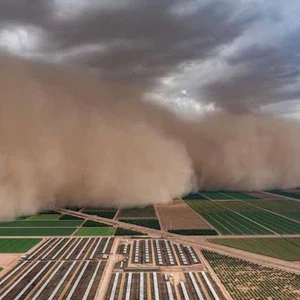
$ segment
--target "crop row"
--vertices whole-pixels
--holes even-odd
[[[211,239],[210,242],[247,251],[280,259],[292,261],[296,261],[300,260],[300,238],[268,238],[252,239],[246,238],[248,239]]]

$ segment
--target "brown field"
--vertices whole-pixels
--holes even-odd
[[[156,205],[156,211],[161,224],[161,228],[166,231],[170,229],[211,229],[212,227],[202,218],[197,214],[184,202],[180,200],[177,200],[172,203],[174,204],[162,205]]]
[[[5,268],[9,267],[10,266],[16,262],[21,255],[19,254],[15,254],[1,253],[0,256],[0,267]],[[3,271],[2,272],[3,274]]]

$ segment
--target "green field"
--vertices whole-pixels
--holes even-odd
[[[26,220],[32,221],[34,221],[51,220],[49,221],[53,220],[57,220],[61,218],[63,216],[60,214],[38,214],[40,215],[36,215],[29,218]]]
[[[265,201],[261,200],[251,201],[251,204],[261,208],[266,209],[284,216],[300,221],[300,202],[292,200],[287,199],[285,200],[271,200]]]
[[[207,199],[207,198],[203,196],[198,193],[191,193],[187,195],[186,195],[181,199],[186,200],[192,200],[203,199]]]
[[[155,210],[153,206],[148,206],[150,207],[138,208],[124,209],[120,210],[119,215],[118,213],[118,218],[125,217],[123,218],[140,217],[147,218],[151,217],[156,218],[156,214]]]
[[[257,239],[253,238],[249,239],[244,239],[210,239],[209,241],[213,243],[226,246],[243,250],[284,260],[293,261],[300,261],[300,238],[267,238]]]
[[[84,213],[92,215],[96,215],[100,217],[111,219],[113,219],[115,216],[117,212],[117,210],[104,210],[88,209],[84,209],[83,212]]]
[[[281,234],[295,234],[300,233],[300,224],[294,221],[261,209],[260,207],[251,205],[243,201],[236,201],[220,202],[208,201],[186,200],[186,203],[198,213],[200,214],[222,234],[273,234],[273,232]]]
[[[272,190],[269,192],[277,195],[284,196],[297,199],[300,199],[300,194],[298,193],[285,191],[279,190]]]
[[[254,234],[272,234],[272,232],[266,229],[236,213],[229,210],[224,206],[212,201],[205,201],[189,200],[185,202],[198,213],[202,216],[222,234],[226,235],[237,234],[235,235]],[[232,202],[226,202],[226,204],[231,203],[237,203],[239,206],[240,201],[234,201]]]
[[[116,229],[113,227],[83,227],[85,228],[81,228],[74,234],[77,236],[108,236],[113,235]]]
[[[277,269],[266,267],[247,261],[210,251],[202,250],[204,256],[230,295],[235,300],[246,300],[259,299],[264,300],[268,299],[281,300],[299,299],[300,281],[300,275],[283,271]]]
[[[202,192],[203,191],[199,192],[201,196],[202,195],[205,198],[214,200],[219,199],[225,199],[230,200],[234,199],[232,197],[225,194],[226,193],[212,191]]]
[[[0,223],[0,227],[21,227],[19,228],[26,227],[38,227],[36,228],[45,227],[75,227],[80,226],[83,222],[84,221],[76,220],[54,221],[32,221],[28,220],[24,221],[19,220],[21,221],[2,222]]]
[[[41,241],[43,239],[16,238],[3,238],[1,239],[0,240],[0,253],[25,253]]]
[[[0,236],[68,236],[72,234],[76,229],[77,228],[1,228],[0,231]]]
[[[177,234],[182,235],[203,235],[207,236],[212,235],[218,235],[218,234],[215,230],[209,229],[177,229],[173,230],[168,230],[168,232]]]
[[[234,199],[244,200],[249,199],[249,200],[254,199],[259,199],[259,198],[252,195],[247,194],[247,193],[233,191],[231,192],[221,192],[224,194]]]
[[[99,222],[94,221],[92,220],[88,220],[81,226],[84,227],[111,227],[110,225]]]
[[[146,227],[155,229],[160,230],[160,225],[158,220],[154,219],[120,219],[120,221],[127,223],[128,223],[132,224]]]
[[[81,218],[76,216],[70,215],[66,215],[68,214],[64,215],[59,219],[62,220],[79,220],[83,221],[85,220]]]
[[[148,235],[145,233],[141,232],[128,229],[124,228],[118,227],[116,231],[115,232],[115,236],[127,236],[140,235],[138,236],[143,235]]]

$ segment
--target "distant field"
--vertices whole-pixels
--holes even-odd
[[[62,214],[38,214],[40,215],[36,215],[29,218],[27,220],[33,221],[48,220],[57,220],[61,218],[62,216]]]
[[[257,196],[246,193],[240,192],[231,191],[233,192],[222,192],[222,194],[224,194],[234,199],[240,199],[238,200],[249,199],[260,199]]]
[[[202,216],[211,224],[221,233],[225,235],[235,234],[239,235],[248,234],[272,234],[272,232],[247,219],[240,215],[235,213],[216,203],[211,201],[206,201],[188,200],[187,203],[189,205],[197,212]],[[225,202],[228,203],[233,203],[231,202]],[[239,203],[239,201],[234,201]]]
[[[203,199],[207,199],[207,198],[203,196],[198,193],[191,193],[187,195],[182,198],[184,200],[192,200]]]
[[[120,221],[132,224],[146,227],[160,230],[160,225],[158,220],[152,219],[120,219]]]
[[[66,215],[68,214],[64,215],[59,219],[62,220],[79,220],[84,221],[84,219],[76,216],[70,215]]]
[[[300,238],[280,238],[246,239],[210,239],[209,241],[213,243],[222,245],[255,253],[272,257],[285,260],[292,261],[300,261]]]
[[[92,220],[88,220],[81,226],[84,227],[111,227],[111,226],[104,223],[98,222]]]
[[[92,215],[96,215],[100,217],[111,219],[113,219],[115,216],[117,212],[117,210],[104,210],[88,209],[84,209],[83,212],[84,213]]]
[[[224,194],[225,193],[217,192],[209,191],[207,192],[199,192],[200,194],[201,195],[208,199],[214,199],[212,200],[219,199],[229,199],[227,200],[234,199],[228,195]]]
[[[182,235],[201,235],[208,235],[206,236],[213,235],[218,235],[218,234],[215,230],[211,229],[186,229],[182,230],[178,229],[176,230],[168,230],[168,232],[177,234]]]
[[[67,236],[72,234],[76,229],[77,228],[1,228],[0,231],[0,236]]]
[[[54,221],[33,221],[27,220],[25,221],[18,221],[6,222],[2,222],[0,223],[0,227],[38,227],[36,228],[43,227],[76,227],[82,224],[84,222],[82,221],[78,220],[74,220]]]
[[[142,208],[138,208],[124,209],[120,210],[119,215],[118,213],[118,218],[125,217],[125,218],[136,217],[142,217],[146,218],[151,217],[156,218],[156,214],[155,210],[153,206],[149,206],[149,207]]]
[[[116,231],[115,232],[115,236],[125,236],[142,235],[148,235],[145,233],[141,232],[132,230],[119,227],[118,227]]]
[[[1,239],[0,240],[0,253],[24,253],[31,249],[33,247],[42,240],[42,239],[16,238],[3,238]]]
[[[108,236],[113,235],[116,229],[112,227],[83,227],[85,228],[81,228],[74,234],[77,236]]]
[[[277,190],[271,190],[270,192],[277,195],[284,196],[297,199],[300,199],[300,193],[291,192],[287,191]]]
[[[183,201],[176,201],[172,204],[162,205],[156,205],[156,209],[158,213],[162,228],[167,231],[173,229],[182,229],[180,230],[189,229],[210,229],[211,227],[209,224]]]
[[[278,200],[262,201],[264,200],[251,201],[251,204],[277,213],[284,216],[300,221],[300,202],[292,200],[284,199],[286,200]]]
[[[300,295],[300,276],[296,274],[287,272],[272,268],[266,267],[247,261],[210,251],[202,250],[202,253],[229,293],[234,300],[269,299],[284,300],[299,299]]]
[[[194,210],[200,214],[212,225],[223,234],[273,234],[272,231],[281,234],[295,234],[300,233],[300,223],[287,219],[283,217],[261,209],[259,207],[247,204],[247,202],[238,201],[218,202],[209,201],[185,200]]]

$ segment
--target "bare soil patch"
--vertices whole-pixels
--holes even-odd
[[[156,210],[159,215],[160,220],[162,229],[166,231],[173,229],[211,229],[212,227],[201,217],[196,213],[187,205],[182,201],[177,201],[172,204],[164,205],[156,205]]]
[[[0,254],[0,265],[2,268],[6,268],[9,267],[16,262],[21,255],[22,254],[12,254],[2,253],[4,254]]]

